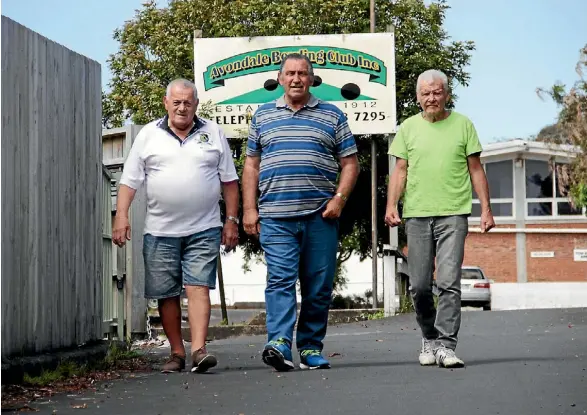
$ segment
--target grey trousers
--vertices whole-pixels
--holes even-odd
[[[436,346],[442,346],[455,350],[461,322],[461,270],[464,254],[465,239],[468,233],[468,219],[466,215],[458,216],[414,218],[408,218],[406,222],[406,230],[408,246],[408,268],[414,306],[423,337],[429,340],[436,340]],[[439,293],[438,310],[435,309],[432,287],[432,279],[436,267],[436,280]]]

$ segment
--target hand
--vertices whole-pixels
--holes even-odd
[[[482,211],[480,221],[480,226],[483,233],[487,232],[491,229],[495,227],[495,224],[493,216],[491,210],[484,210],[486,211]]]
[[[115,244],[119,247],[123,247],[125,245],[126,241],[131,239],[131,229],[128,217],[116,214],[112,230],[112,239]]]
[[[232,250],[237,246],[238,242],[238,228],[237,224],[231,221],[227,221],[223,227],[222,240],[221,244],[224,245],[226,253]]]
[[[258,211],[255,209],[249,209],[244,212],[243,219],[243,226],[246,233],[252,236],[258,236],[260,232],[260,228]]]
[[[385,224],[391,227],[393,227],[397,226],[401,224],[401,220],[397,207],[393,206],[392,207],[388,206],[386,210],[385,219],[384,217]]]
[[[344,202],[341,197],[335,196],[328,202],[325,209],[322,214],[323,218],[328,219],[336,219],[340,217],[342,210],[344,206]]]

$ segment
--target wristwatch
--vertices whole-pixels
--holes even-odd
[[[238,218],[233,216],[227,216],[226,219],[231,221],[238,225],[240,222]]]
[[[336,193],[335,196],[337,196],[341,198],[345,203],[348,199],[345,195],[340,192]]]

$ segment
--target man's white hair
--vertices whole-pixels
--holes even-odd
[[[191,88],[193,92],[194,101],[198,99],[198,94],[197,89],[194,83],[186,79],[180,78],[174,80],[169,83],[166,89],[166,97],[169,98],[171,94],[171,90],[174,86],[178,85],[182,87],[183,88]]]
[[[449,88],[448,81],[448,77],[442,71],[431,69],[420,74],[417,80],[416,91],[417,93],[420,89],[420,86],[422,81],[430,83],[431,82],[439,80],[442,81],[444,90],[448,92]]]

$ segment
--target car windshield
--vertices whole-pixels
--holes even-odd
[[[464,279],[483,279],[483,276],[480,270],[474,269],[463,269],[461,278]]]

